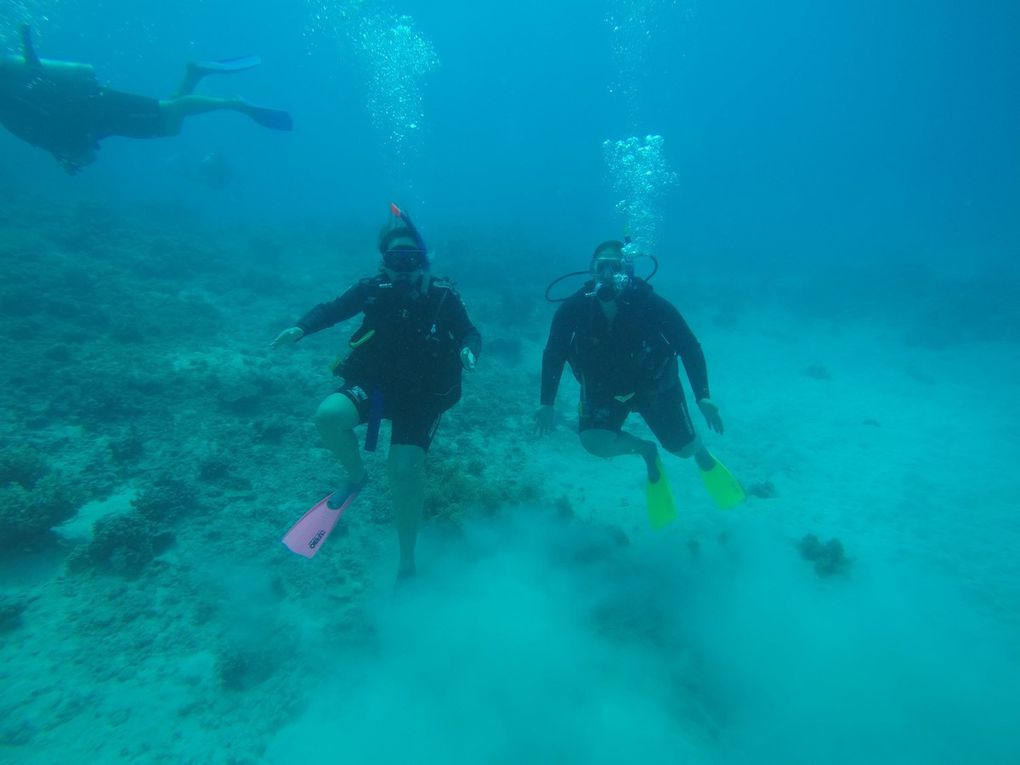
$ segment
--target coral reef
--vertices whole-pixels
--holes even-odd
[[[161,475],[148,484],[135,498],[132,503],[135,510],[140,516],[154,523],[173,524],[183,517],[195,512],[199,506],[199,493],[190,483],[169,475]]]
[[[282,663],[282,656],[271,648],[239,645],[232,643],[225,643],[217,653],[216,670],[219,681],[223,688],[234,691],[248,691],[264,682],[274,674]]]
[[[427,462],[426,516],[448,519],[459,517],[472,510],[485,514],[495,513],[503,506],[536,501],[541,495],[540,483],[522,470],[518,473],[512,470],[512,462],[504,463],[503,470],[496,470],[478,458],[459,458],[446,456]],[[443,449],[436,449],[441,455]]]
[[[257,442],[265,444],[280,444],[286,436],[294,432],[294,423],[280,416],[270,416],[263,419],[254,420],[251,425],[254,437]]]
[[[0,486],[15,483],[26,489],[31,489],[49,470],[48,464],[44,457],[36,450],[27,448],[14,448],[0,452]]]
[[[22,614],[35,598],[22,595],[0,595],[0,634],[11,631],[21,626]]]
[[[766,480],[762,481],[756,481],[748,485],[747,490],[748,495],[763,499],[775,498],[778,494],[776,487],[771,481]]]
[[[50,532],[53,527],[71,518],[77,511],[84,498],[84,494],[79,488],[54,473],[32,481],[28,488],[19,482],[12,482],[0,488],[0,548],[35,549],[48,544],[51,540]]]
[[[130,578],[139,575],[156,555],[168,547],[173,541],[173,534],[163,523],[146,517],[136,510],[128,513],[102,518],[95,524],[93,541],[77,549],[67,561],[71,570],[76,571],[91,567]]]
[[[806,534],[797,544],[798,551],[803,559],[812,563],[815,571],[818,576],[823,578],[845,573],[851,562],[847,557],[842,543],[836,537],[823,544],[815,534]]]
[[[124,466],[132,464],[144,455],[146,449],[145,440],[136,428],[130,428],[124,435],[111,439],[107,445],[114,464]]]

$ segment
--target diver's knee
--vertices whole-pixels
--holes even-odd
[[[340,393],[334,393],[321,402],[314,416],[316,426],[322,434],[334,433],[340,431],[353,429],[358,421],[357,412],[352,402],[347,397]]]

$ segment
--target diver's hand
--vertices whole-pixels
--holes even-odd
[[[470,371],[475,371],[477,360],[475,355],[471,350],[471,349],[465,346],[461,349],[460,356],[461,363],[465,370]]]
[[[542,405],[535,413],[535,433],[539,436],[543,436],[549,433],[553,430],[555,422],[555,414],[553,405]]]
[[[707,398],[699,399],[697,403],[703,414],[710,429],[722,435],[724,431],[723,422],[719,413],[719,406]]]
[[[305,334],[303,329],[295,326],[287,329],[280,333],[272,343],[271,347],[275,349],[288,344],[293,344],[302,338]]]

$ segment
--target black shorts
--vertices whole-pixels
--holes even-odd
[[[99,94],[90,101],[92,133],[97,140],[110,136],[121,136],[133,138],[153,138],[165,136],[166,130],[159,100],[101,87]]]
[[[391,444],[419,446],[427,452],[440,423],[442,414],[460,399],[460,386],[443,396],[409,393],[391,393],[383,396],[382,418],[392,422]],[[359,423],[364,424],[369,421],[371,413],[371,402],[368,389],[351,383],[346,384],[337,390],[351,400],[359,414]]]
[[[602,429],[619,432],[631,411],[639,413],[664,448],[675,453],[692,442],[696,434],[688,411],[682,386],[678,379],[675,385],[651,392],[636,394],[627,401],[621,401],[611,396],[592,396],[583,390],[579,415],[579,430]]]

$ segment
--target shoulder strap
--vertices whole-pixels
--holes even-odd
[[[441,290],[437,306],[433,315],[430,332],[434,333],[436,329],[444,303],[449,295],[456,292],[451,281],[436,278],[431,281],[430,288],[430,293],[433,288]]]

